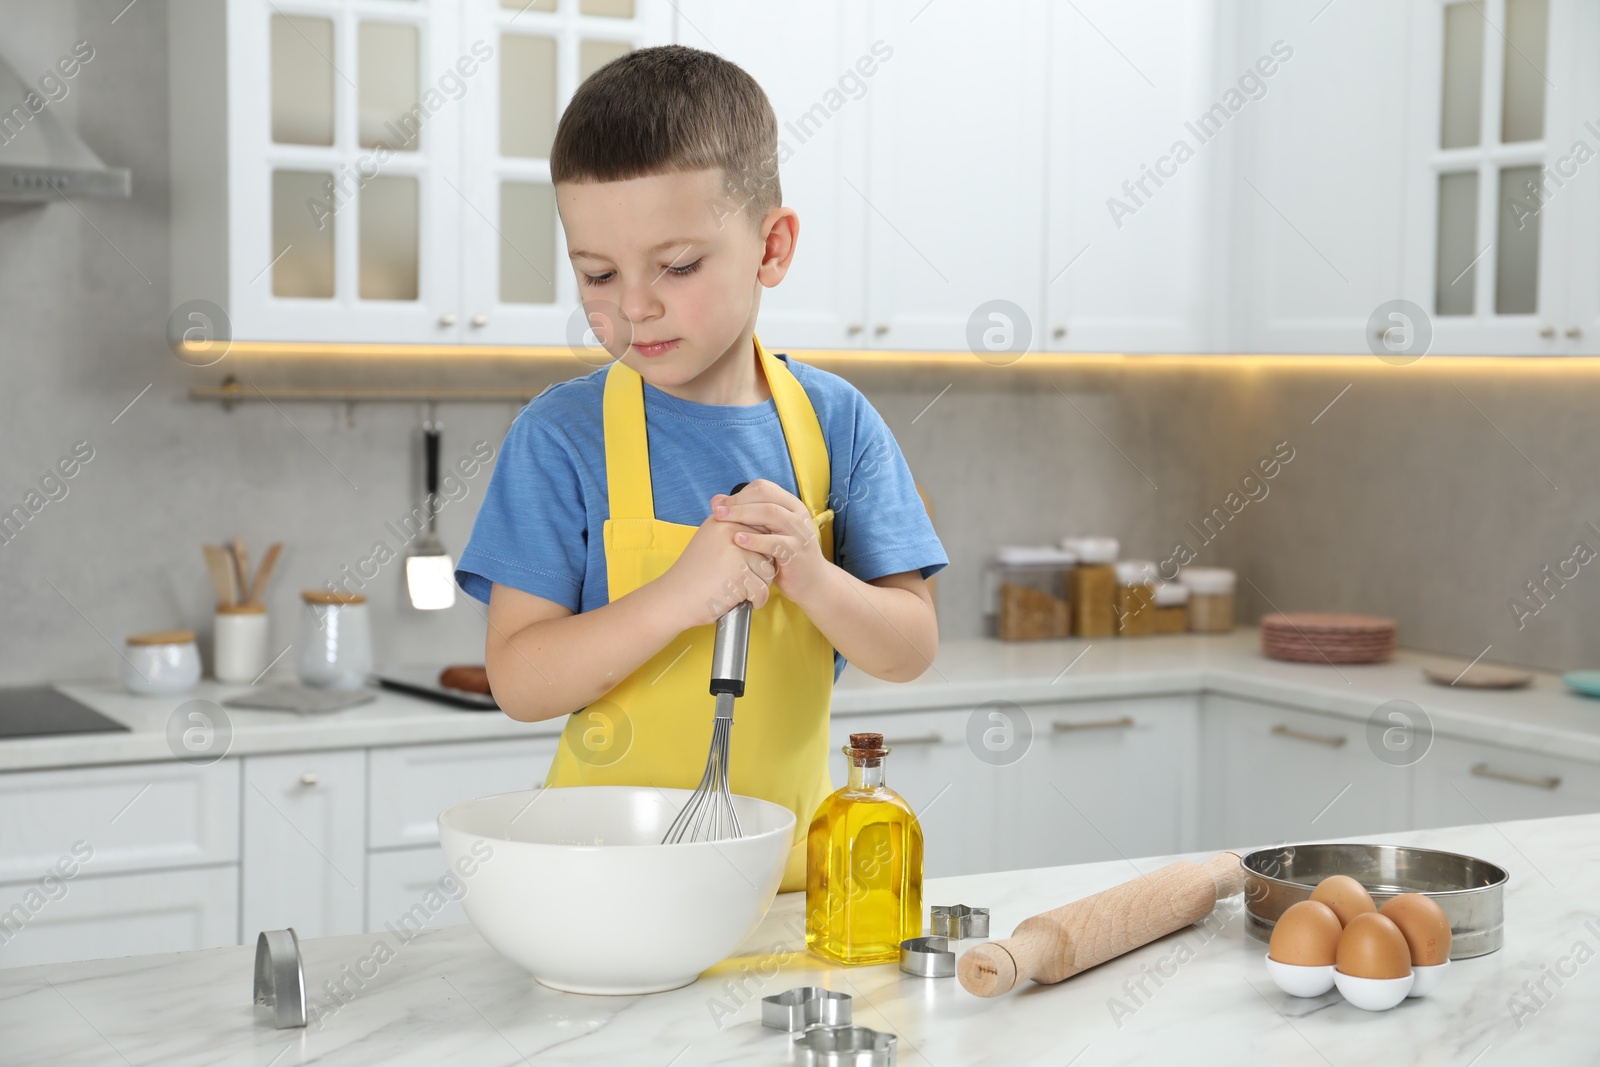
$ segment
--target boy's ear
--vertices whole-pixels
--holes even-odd
[[[781,206],[769,210],[761,222],[760,232],[763,244],[762,258],[757,276],[759,283],[768,288],[774,287],[785,277],[793,257],[798,237],[798,215],[792,208]]]

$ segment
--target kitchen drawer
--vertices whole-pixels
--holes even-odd
[[[891,751],[885,762],[885,784],[904,798],[916,814],[924,834],[924,874],[929,878],[1007,869],[998,832],[1002,810],[1002,789],[1012,768],[991,766],[978,760],[968,748],[966,731],[971,711],[916,712],[844,717],[831,722],[830,773],[835,789],[845,784],[847,761],[842,752],[852,732],[882,732]]]
[[[372,749],[369,756],[369,817],[367,843],[370,848],[410,847],[438,842],[436,816],[452,805],[476,797],[542,786],[559,742],[559,734],[534,738],[409,746]]]
[[[0,883],[35,880],[64,857],[82,859],[83,873],[92,876],[127,871],[234,862],[239,858],[240,773],[238,760],[225,759],[200,768],[176,761],[0,774]],[[73,845],[83,842],[74,858]]]
[[[1414,768],[1391,765],[1378,758],[1368,746],[1365,719],[1349,719],[1209,693],[1203,699],[1202,748],[1205,771],[1201,848],[1246,848],[1411,829],[1411,786]]]
[[[259,931],[294,927],[301,939],[362,932],[364,920],[366,762],[363,749],[246,757],[244,762],[242,930],[251,942]]]
[[[397,931],[396,936],[408,938],[419,930],[468,922],[460,900],[464,890],[470,889],[470,879],[451,873],[448,879],[445,857],[438,845],[369,853],[367,873],[367,928],[369,932]]]
[[[1092,701],[1028,706],[1034,737],[1027,755],[1014,769],[1019,817],[1006,822],[1013,868],[1033,868],[1166,854],[1190,850],[1198,830],[1193,796],[1197,774],[1198,700],[1186,696]]]
[[[93,877],[85,874],[43,888],[38,882],[0,887],[0,968],[152,953],[174,952],[239,944],[239,889],[237,865]]]
[[[1426,828],[1600,812],[1600,765],[1440,736],[1417,766],[1414,800],[1418,826]]]

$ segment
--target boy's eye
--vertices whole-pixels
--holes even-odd
[[[666,272],[676,276],[686,276],[695,272],[702,266],[703,259],[686,265],[680,266],[670,266],[666,268]]]
[[[585,285],[601,285],[611,280],[614,277],[615,271],[605,273],[598,275],[590,275],[586,273],[583,276]]]

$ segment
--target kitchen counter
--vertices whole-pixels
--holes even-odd
[[[1536,673],[1532,687],[1504,692],[1439,687],[1422,678],[1425,665],[1461,669],[1465,660],[1402,651],[1383,665],[1349,666],[1280,663],[1261,657],[1254,628],[1228,635],[1006,643],[993,640],[945,641],[936,662],[916,682],[888,684],[848,667],[835,689],[833,713],[842,716],[965,707],[1001,700],[1022,704],[1212,692],[1363,720],[1389,700],[1407,700],[1425,709],[1438,733],[1600,763],[1600,703],[1567,691],[1554,673]],[[466,711],[381,689],[373,703],[339,712],[304,717],[282,712],[226,710],[234,733],[228,754],[236,755],[535,736],[559,732],[561,720],[521,724],[499,713]],[[247,689],[207,682],[179,698],[133,697],[111,681],[61,684],[61,691],[131,728],[131,732],[14,739],[0,743],[0,771],[172,759],[166,725],[177,707],[189,700],[220,702]]]
[[[0,971],[0,1059],[9,1064],[293,1065],[442,1064],[789,1064],[788,1037],[759,1025],[759,999],[799,985],[817,984],[853,994],[855,1022],[900,1035],[900,1065],[1244,1063],[1299,1064],[1593,1064],[1600,1045],[1600,1016],[1595,1012],[1600,926],[1592,891],[1600,882],[1600,814],[1374,836],[1366,840],[1448,849],[1492,860],[1512,872],[1505,900],[1505,947],[1485,957],[1456,961],[1438,992],[1383,1013],[1362,1013],[1333,994],[1305,1001],[1273,987],[1262,964],[1265,946],[1245,933],[1241,897],[1221,903],[1210,919],[1055,986],[1032,986],[986,1001],[967,994],[953,978],[926,980],[903,975],[893,965],[848,969],[824,963],[802,952],[802,894],[783,894],[742,949],[688,987],[646,997],[588,997],[549,991],[489,948],[469,925],[424,930],[403,943],[392,932],[310,940],[301,945],[317,1017],[306,1030],[274,1030],[267,1010],[250,1005],[253,947],[102,960]],[[1006,935],[1021,919],[1151,871],[1168,857],[929,880],[924,901],[989,906],[995,935]],[[345,984],[338,999],[324,985],[336,979]]]

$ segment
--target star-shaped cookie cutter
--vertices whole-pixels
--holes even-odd
[[[897,1035],[863,1027],[815,1027],[795,1039],[796,1060],[803,1067],[891,1067],[896,1063]]]
[[[852,995],[816,986],[793,987],[782,993],[762,998],[762,1024],[767,1027],[792,1032],[804,1031],[814,1027],[848,1027],[852,1018]]]
[[[931,935],[957,940],[972,938],[985,938],[989,936],[989,908],[975,908],[960,904],[948,906],[931,906],[930,931]]]

